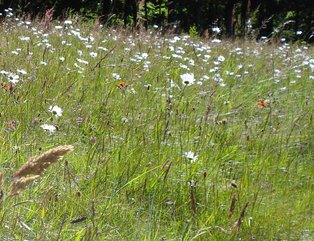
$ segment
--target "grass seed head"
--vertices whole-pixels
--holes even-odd
[[[73,151],[74,147],[70,145],[65,145],[63,146],[59,146],[51,149],[43,153],[38,156],[32,157],[19,169],[13,175],[14,179],[12,183],[11,195],[16,195],[20,193],[24,188],[34,180],[42,175],[45,170],[52,164],[62,159],[64,155],[68,152]]]
[[[65,154],[73,150],[73,146],[69,145],[65,145],[63,146],[59,146],[51,149],[45,152],[40,155],[35,157],[31,157],[23,166],[14,173],[14,178],[19,178],[24,176],[33,175],[40,175],[52,164],[62,159],[64,155]]]

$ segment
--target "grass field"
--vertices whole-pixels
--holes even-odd
[[[274,44],[264,42],[203,40],[184,36],[162,36],[156,31],[138,34],[79,23],[56,23],[45,31],[42,25],[11,18],[1,23],[0,50],[0,73],[1,87],[0,108],[1,116],[0,143],[3,178],[0,217],[0,240],[237,240],[314,240],[313,202],[314,198],[314,56],[313,47],[303,44],[295,45],[282,43]],[[17,195],[12,195],[13,174],[29,159],[59,145],[74,145],[74,150],[49,168]]]

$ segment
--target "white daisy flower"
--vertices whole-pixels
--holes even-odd
[[[62,115],[63,110],[58,106],[54,105],[56,106],[50,106],[48,109],[48,111],[59,117],[63,116]]]

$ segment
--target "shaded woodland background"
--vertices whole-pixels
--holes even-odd
[[[81,16],[87,20],[99,18],[102,23],[108,26],[121,26],[139,29],[148,29],[151,27],[159,28],[165,31],[178,33],[185,32],[195,35],[207,36],[217,35],[228,37],[249,37],[258,39],[262,37],[283,39],[284,38],[289,41],[302,40],[314,42],[314,0],[308,0],[198,0],[59,0],[55,1],[49,0],[0,0],[0,11],[5,15],[5,9],[12,8],[15,14],[29,18],[42,17],[48,9],[54,8],[53,18],[64,19],[75,16]]]

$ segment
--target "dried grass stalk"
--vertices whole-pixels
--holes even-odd
[[[242,222],[245,214],[245,212],[249,204],[249,202],[247,202],[243,208],[238,219],[237,220],[234,224],[233,228],[235,228],[236,232],[236,233],[240,233],[239,232],[241,225]]]
[[[2,199],[3,195],[3,188],[2,190],[3,184],[3,174],[4,173],[0,172],[0,201]]]
[[[236,195],[234,194],[231,199],[231,202],[230,207],[228,213],[228,218],[230,219],[232,216],[234,212],[237,199]]]
[[[68,152],[73,151],[74,147],[70,145],[65,145],[63,146],[59,146],[51,149],[45,152],[38,156],[32,157],[19,169],[13,175],[14,179],[12,183],[11,195],[16,195],[20,193],[24,188],[34,180],[42,175],[45,170],[51,165],[56,162],[62,159],[64,155]]]

